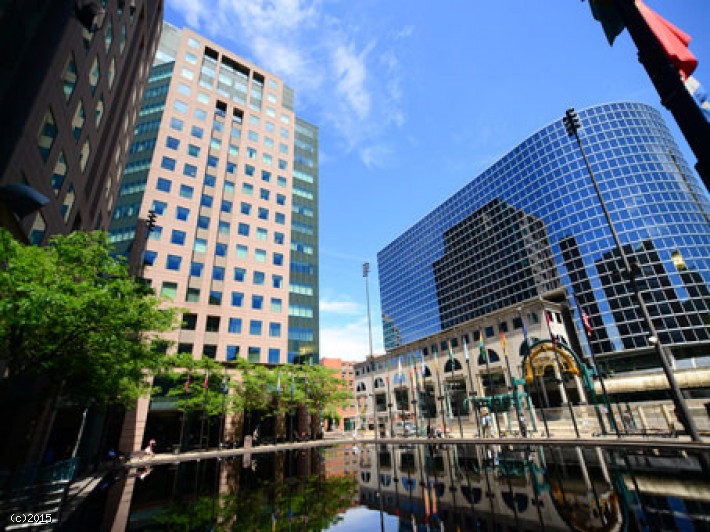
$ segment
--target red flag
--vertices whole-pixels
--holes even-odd
[[[590,339],[594,336],[593,331],[591,324],[590,319],[587,313],[583,309],[582,314],[582,320],[587,334]]]
[[[545,315],[549,334],[554,346],[556,346],[557,342],[556,336],[552,334],[551,319],[551,312],[547,311],[544,311]]]
[[[208,369],[205,375],[204,383],[203,384],[203,388],[207,389],[208,385],[209,373]]]
[[[643,4],[641,0],[637,0],[636,4],[639,11],[665,51],[672,63],[678,70],[684,80],[691,75],[698,65],[698,61],[688,48],[691,38],[688,34],[684,32],[651,9]]]

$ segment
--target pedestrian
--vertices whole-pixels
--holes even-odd
[[[155,453],[155,448],[157,443],[155,439],[151,439],[149,442],[148,446],[145,448],[144,452],[149,456],[153,456]]]
[[[438,438],[438,439],[442,438],[442,431],[441,426],[437,426],[436,429],[436,438]]]
[[[482,435],[484,438],[492,436],[492,419],[487,408],[483,408],[481,412],[482,416],[481,422],[482,428]]]
[[[527,424],[524,415],[521,413],[518,420],[520,433],[523,438],[527,437]]]
[[[633,430],[633,424],[631,415],[628,410],[622,413],[622,421],[624,428],[626,432],[629,432]]]

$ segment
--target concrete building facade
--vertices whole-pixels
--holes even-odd
[[[143,93],[160,34],[163,6],[162,0],[119,0],[60,2],[49,0],[30,2],[17,0],[4,3],[0,15],[0,48],[3,57],[0,73],[0,98],[5,103],[0,110],[0,120],[3,126],[0,136],[0,186],[23,183],[50,200],[42,209],[19,220],[21,232],[31,244],[44,244],[49,236],[79,230],[108,229],[122,171],[125,164]]]

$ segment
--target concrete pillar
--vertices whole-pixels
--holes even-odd
[[[638,406],[637,408],[637,412],[638,418],[640,422],[641,428],[644,432],[645,431],[649,428],[645,413],[644,408],[643,406]]]
[[[562,407],[568,403],[568,397],[565,388],[562,376],[559,371],[559,368],[555,365],[554,370],[555,377],[559,382],[558,386],[561,397]]]
[[[579,396],[580,400],[580,404],[588,404],[588,398],[585,389],[579,376],[574,374],[574,379],[575,383]]]
[[[124,453],[129,453],[140,450],[142,445],[150,404],[150,396],[142,396],[138,401],[135,409],[127,411],[125,415],[119,443],[119,450]]]

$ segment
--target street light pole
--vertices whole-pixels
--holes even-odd
[[[649,332],[648,342],[655,346],[664,373],[668,381],[671,392],[671,397],[682,424],[693,441],[701,441],[699,433],[691,416],[686,402],[683,397],[672,370],[666,347],[662,343],[654,325],[647,307],[636,282],[637,271],[633,269],[620,241],[619,237],[615,229],[609,212],[579,136],[580,121],[574,109],[570,108],[566,112],[563,122],[567,131],[568,136],[575,138],[603,212],[608,226],[620,255],[633,292]],[[638,264],[634,265],[638,268]]]

